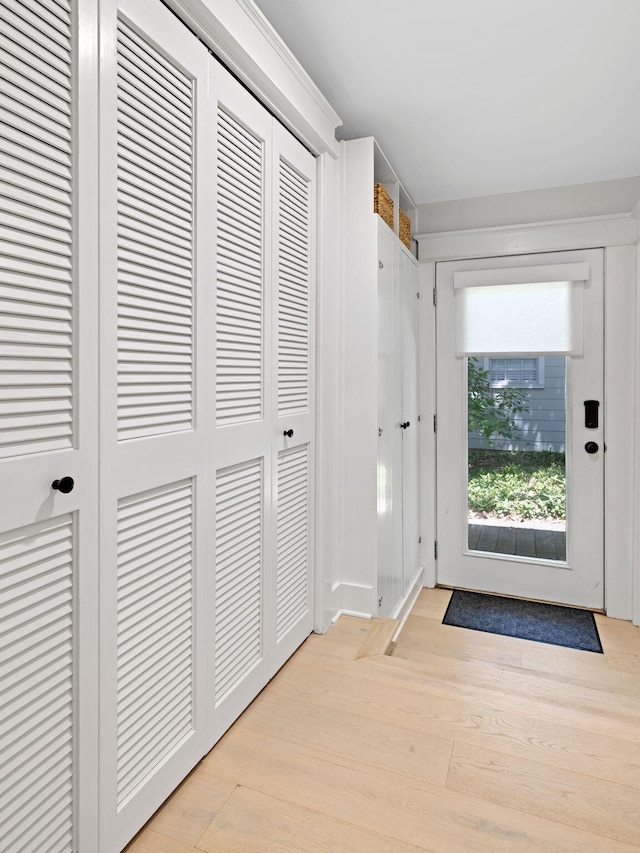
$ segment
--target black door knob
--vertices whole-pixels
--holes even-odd
[[[410,426],[410,422],[408,421],[406,422],[400,423],[400,428],[405,429],[406,429]]]
[[[51,486],[53,490],[57,490],[65,494],[70,493],[73,489],[75,484],[73,478],[68,476],[62,477],[64,478],[54,480]]]
[[[284,430],[283,434],[285,437],[292,438],[294,434],[294,433],[293,429],[287,429],[289,430]]]
[[[599,448],[598,444],[594,441],[590,441],[585,444],[585,451],[589,454],[594,454],[598,452]]]

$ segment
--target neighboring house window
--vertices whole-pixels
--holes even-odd
[[[537,388],[544,387],[544,357],[489,357],[484,360],[484,369],[490,373],[490,387],[506,387]]]

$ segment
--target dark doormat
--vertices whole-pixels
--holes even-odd
[[[510,636],[566,647],[601,653],[602,648],[593,613],[573,608],[465,591],[455,590],[452,596],[443,620],[443,624],[496,634]]]

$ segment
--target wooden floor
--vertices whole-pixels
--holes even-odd
[[[377,654],[356,658],[373,623],[343,616],[326,636],[312,636],[128,847],[128,853],[402,853],[482,853],[610,853],[640,851],[640,630],[627,623],[596,616],[605,655],[572,650],[441,625],[450,592],[443,590],[422,591],[392,656]]]
[[[477,524],[470,523],[468,545],[470,550],[513,555],[551,560],[566,560],[566,531],[538,529],[531,527],[499,525]]]

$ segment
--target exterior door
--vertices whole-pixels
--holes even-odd
[[[437,576],[439,584],[598,609],[603,607],[603,472],[604,460],[603,403],[603,250],[442,263],[437,268]]]

